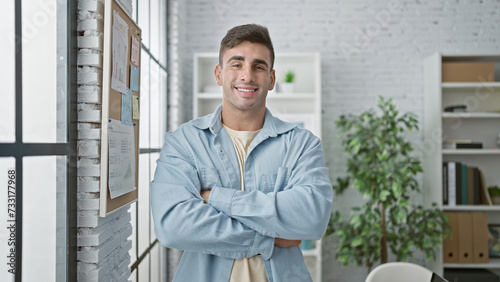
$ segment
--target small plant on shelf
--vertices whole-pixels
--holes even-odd
[[[396,261],[405,261],[413,256],[415,250],[422,250],[428,258],[436,256],[436,247],[442,244],[443,235],[447,234],[447,218],[434,202],[430,209],[410,204],[410,196],[420,191],[416,175],[422,171],[421,160],[412,155],[413,147],[405,138],[406,132],[418,129],[418,123],[413,113],[400,114],[391,100],[380,97],[378,103],[380,115],[371,109],[357,116],[353,115],[343,115],[336,122],[343,146],[348,155],[347,162],[347,171],[349,176],[337,179],[337,184],[332,187],[338,196],[351,186],[359,191],[364,197],[364,205],[353,208],[349,218],[344,219],[338,211],[333,213],[325,236],[335,234],[339,239],[336,256],[345,266],[354,262],[359,266],[366,266],[369,270],[378,263],[387,263],[389,250],[395,255]]]
[[[294,72],[291,70],[287,70],[285,73],[283,83],[279,83],[279,92],[284,93],[290,94],[294,92],[294,84],[296,77],[295,72]]]
[[[492,186],[489,186],[488,188],[488,192],[493,204],[498,205],[500,204],[500,187],[496,185]]]
[[[295,79],[295,73],[293,71],[289,70],[285,73],[285,77],[284,81],[287,83],[293,83]]]

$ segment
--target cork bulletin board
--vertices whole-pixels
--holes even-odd
[[[141,30],[120,5],[114,0],[105,0],[104,13],[103,77],[102,94],[101,152],[100,193],[100,216],[104,217],[126,205],[137,200],[138,190],[139,123],[140,77]]]

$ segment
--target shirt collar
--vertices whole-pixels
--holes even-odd
[[[270,137],[275,137],[279,134],[285,133],[297,126],[283,121],[273,116],[270,111],[266,108],[265,120],[261,133],[266,135]],[[211,114],[205,116],[194,120],[192,122],[194,126],[202,130],[209,129],[213,134],[217,135],[222,128],[221,115],[222,105],[219,105],[215,111]]]

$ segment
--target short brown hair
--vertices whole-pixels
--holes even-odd
[[[234,47],[245,41],[248,41],[254,43],[259,43],[265,45],[269,49],[271,57],[271,69],[273,68],[275,55],[273,45],[267,28],[263,26],[255,24],[247,24],[234,27],[230,29],[222,40],[220,45],[219,58],[219,63],[222,67],[222,58],[225,51]]]

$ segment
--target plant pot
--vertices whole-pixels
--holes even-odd
[[[290,94],[294,92],[294,83],[288,83],[284,82],[279,84],[279,93],[288,94]]]
[[[491,198],[493,205],[500,205],[500,196],[495,196],[491,197]]]

